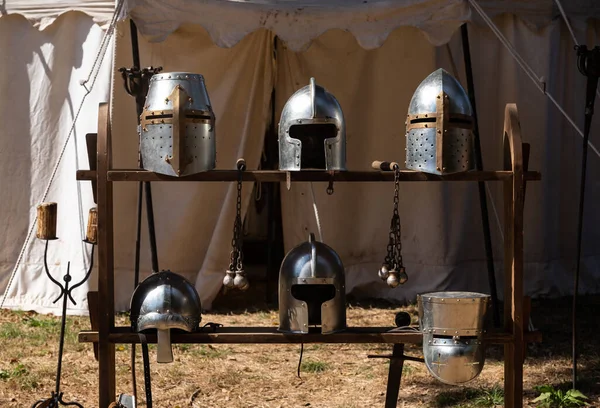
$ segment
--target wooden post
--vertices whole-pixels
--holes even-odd
[[[505,227],[504,276],[505,287],[504,292],[505,329],[512,334],[513,341],[505,346],[505,365],[504,369],[505,383],[505,408],[523,408],[523,347],[524,343],[523,332],[524,325],[523,316],[523,208],[524,186],[522,142],[517,109],[515,104],[507,104],[505,111],[504,134],[504,162],[505,170],[513,170],[513,180],[504,182]]]
[[[385,408],[393,408],[397,407],[397,403],[399,392],[404,361],[404,343],[393,344],[393,351],[390,360],[386,396]]]
[[[56,239],[57,219],[57,203],[52,202],[50,203],[43,203],[37,206],[37,233],[36,235],[38,239],[47,240],[51,240]]]
[[[89,212],[87,228],[86,237],[86,241],[93,244],[97,243],[97,233],[98,221],[97,208],[91,208]]]
[[[114,326],[114,295],[113,242],[113,209],[112,182],[108,181],[107,174],[112,167],[111,158],[111,141],[109,109],[109,103],[101,103],[99,108],[98,127],[97,156],[98,242],[99,273],[98,278],[98,296],[103,302],[98,314],[99,342],[98,346],[99,360],[99,408],[107,408],[109,404],[115,401],[116,394],[115,379],[115,346],[109,342],[109,336]]]

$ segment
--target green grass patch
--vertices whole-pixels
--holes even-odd
[[[436,407],[452,407],[456,408],[461,407],[493,407],[504,404],[504,391],[500,386],[494,385],[493,387],[487,388],[467,388],[454,390],[440,393],[436,398]]]
[[[308,361],[302,362],[301,367],[301,371],[311,373],[318,373],[323,372],[329,369],[329,365],[327,363],[319,361],[312,361]]]
[[[223,358],[231,353],[229,349],[213,347],[209,345],[199,345],[198,347],[192,350],[192,354],[206,358],[212,359],[216,359]]]
[[[0,338],[7,339],[13,339],[18,338],[24,336],[24,332],[22,326],[16,323],[9,322],[7,323],[3,323],[0,327]]]

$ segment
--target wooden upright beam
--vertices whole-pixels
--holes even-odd
[[[523,225],[524,189],[522,139],[516,104],[507,104],[505,111],[504,134],[504,162],[505,170],[512,170],[513,174],[512,180],[504,182],[505,229],[504,244],[505,244],[504,259],[505,268],[504,311],[505,329],[513,335],[513,342],[505,345],[505,367],[504,371],[505,383],[505,408],[523,408],[523,358],[524,336],[523,305]]]
[[[98,321],[99,341],[98,345],[99,361],[99,408],[107,408],[116,398],[115,376],[115,346],[109,341],[109,337],[114,328],[114,299],[113,228],[113,197],[112,182],[107,181],[107,173],[112,168],[111,155],[111,141],[109,107],[109,103],[101,103],[99,108],[98,125],[97,155],[98,235],[98,259],[99,264],[98,287],[98,294],[101,304],[98,315]]]

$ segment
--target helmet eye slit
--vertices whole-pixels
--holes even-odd
[[[325,140],[337,137],[338,129],[335,124],[312,123],[311,124],[292,125],[289,130],[290,137],[301,141],[301,155],[302,159],[301,164],[302,169],[326,169]]]
[[[427,123],[435,123],[436,121],[436,117],[427,117],[423,118],[418,118],[410,120],[410,124]]]

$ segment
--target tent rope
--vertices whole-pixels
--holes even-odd
[[[489,17],[479,5],[476,0],[468,0],[471,6],[475,9],[505,47],[518,64],[541,92],[548,97],[548,98],[556,107],[582,138],[584,137],[582,130],[581,130],[549,92],[546,88],[546,84],[533,70],[525,61]],[[588,145],[598,157],[600,157],[600,153],[596,147],[588,140]]]
[[[561,14],[570,33],[574,43],[579,46],[576,36],[572,27],[566,15],[566,13],[560,1],[561,0],[555,0],[555,2]]]
[[[310,182],[310,188],[313,206],[315,218],[317,226],[319,237],[320,242],[324,242],[323,237],[321,224],[318,210],[314,191],[312,182]]]
[[[502,224],[501,224],[497,209],[495,205],[494,198],[489,187],[488,183],[484,183],[487,195],[491,204],[495,219],[502,242],[504,242],[504,237]],[[448,43],[446,45],[446,49],[449,57],[450,65],[451,65],[454,77],[459,78],[459,73],[453,57],[452,50]]]
[[[45,201],[48,195],[57,173],[67,147],[75,128],[77,121],[87,97],[92,91],[94,87],[110,42],[110,38],[114,35],[114,31],[118,17],[125,0],[119,0],[112,17],[111,22],[104,35],[94,61],[87,78],[79,83],[86,91],[81,101],[73,120],[72,124],[55,165],[53,168],[50,179],[42,196],[41,202]],[[4,305],[8,294],[29,243],[37,222],[37,214],[33,221],[20,252],[14,268],[12,272],[0,303],[0,310]],[[89,88],[85,85],[91,80]]]

